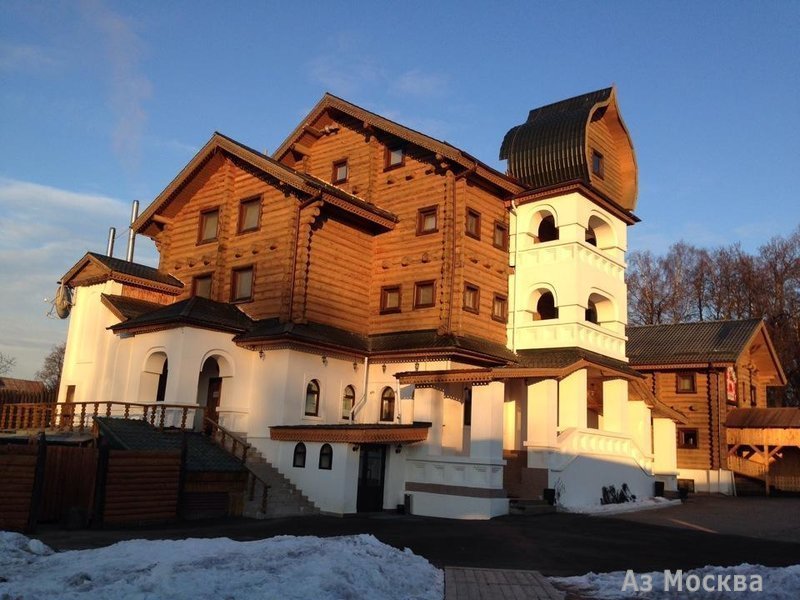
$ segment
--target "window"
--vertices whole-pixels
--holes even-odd
[[[414,302],[413,309],[434,307],[435,285],[435,281],[415,282]]]
[[[698,448],[698,429],[678,429],[678,447],[686,449],[694,449]]]
[[[507,298],[504,296],[495,293],[493,300],[492,311],[492,319],[499,321],[506,322],[507,318]]]
[[[480,228],[481,218],[480,213],[471,209],[467,209],[466,220],[466,234],[469,236],[479,240],[480,238]]]
[[[244,233],[258,230],[260,225],[261,207],[261,197],[244,200],[240,203],[238,233]]]
[[[319,469],[326,470],[332,470],[332,465],[333,453],[331,445],[327,443],[322,445],[320,450],[319,461]]]
[[[166,387],[168,376],[168,359],[165,359],[162,369],[161,373],[159,375],[157,387],[156,398],[156,402],[165,402]]]
[[[401,290],[400,286],[390,286],[381,288],[381,307],[380,312],[383,314],[400,312],[401,308]]]
[[[212,274],[205,274],[193,278],[192,285],[192,295],[207,298],[211,298]]]
[[[231,302],[237,302],[252,300],[253,292],[254,268],[251,266],[239,268],[233,270],[231,294]]]
[[[536,312],[534,316],[534,320],[549,320],[558,318],[558,309],[555,305],[554,297],[552,293],[546,290],[540,297],[537,303]]]
[[[604,162],[603,155],[595,150],[592,150],[592,173],[602,179],[604,176]]]
[[[472,388],[465,388],[464,391],[463,418],[463,424],[466,428],[466,426],[471,426],[472,400]]]
[[[217,239],[219,216],[219,208],[205,211],[200,213],[200,223],[198,235],[198,243],[204,243],[213,241]]]
[[[293,467],[300,468],[304,468],[306,460],[306,448],[304,443],[301,442],[296,444],[293,455]]]
[[[395,408],[395,392],[391,387],[387,387],[382,391],[381,398],[381,402],[380,421],[393,421]]]
[[[507,250],[508,246],[508,227],[502,223],[496,222],[494,228],[493,241],[493,245],[498,248],[503,250]]]
[[[590,227],[585,230],[585,241],[589,244],[596,247],[597,245],[597,238],[595,232],[593,228]]]
[[[538,242],[541,243],[558,240],[559,238],[559,231],[556,226],[554,217],[552,215],[548,215],[541,220],[538,231]]]
[[[434,206],[423,208],[418,211],[417,230],[417,235],[429,234],[438,231],[437,219],[438,207]]]
[[[304,414],[307,416],[318,416],[319,408],[320,387],[317,380],[312,380],[307,384]]]
[[[347,158],[333,163],[333,167],[332,182],[336,184],[337,183],[342,183],[347,181],[349,174],[348,162]]]
[[[752,385],[750,387],[750,401],[751,407],[756,407],[757,405],[757,390],[756,386]]]
[[[355,403],[355,389],[351,384],[345,387],[342,399],[342,419],[349,420],[351,412]]]
[[[401,166],[404,164],[404,149],[401,147],[396,147],[394,148],[387,148],[386,153],[385,169],[389,169]]]
[[[463,309],[471,313],[479,314],[480,298],[480,291],[478,287],[469,283],[465,283],[464,290]]]
[[[696,392],[696,387],[695,372],[678,372],[676,375],[676,388],[677,393],[687,394]]]
[[[596,305],[592,300],[588,300],[588,306],[585,311],[585,320],[594,324],[598,324],[598,317]]]

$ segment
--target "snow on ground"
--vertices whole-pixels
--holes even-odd
[[[724,600],[731,599],[757,598],[761,600],[797,600],[800,587],[800,565],[785,567],[767,567],[745,563],[734,567],[719,567],[711,566],[679,572],[673,569],[666,580],[664,571],[645,574],[636,574],[622,571],[598,574],[592,573],[576,577],[550,578],[551,582],[560,589],[571,591],[585,598],[601,598],[605,600],[613,600],[627,598],[646,598],[650,600],[683,598]],[[741,576],[740,585],[746,586],[736,591],[735,576]],[[761,579],[761,591],[753,588],[759,575]],[[651,576],[650,584],[646,579]],[[649,592],[648,585],[653,586]]]
[[[251,542],[238,542],[225,538],[145,541],[141,540],[124,541],[104,548],[78,551],[55,552],[40,542],[16,533],[0,532],[0,598],[51,598],[68,599],[101,598],[105,600],[130,599],[275,599],[350,600],[363,599],[442,600],[444,587],[442,572],[409,550],[401,551],[380,542],[370,534],[329,538],[282,536]]]
[[[607,515],[628,512],[657,509],[681,504],[680,500],[671,500],[661,497],[655,497],[642,500],[621,503],[588,505],[578,506],[559,507],[560,511],[575,513]]]

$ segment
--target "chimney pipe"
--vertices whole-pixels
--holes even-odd
[[[114,246],[116,233],[116,227],[110,227],[109,230],[107,246],[107,251],[106,253],[108,257],[113,257]]]
[[[126,259],[129,262],[133,262],[135,239],[135,233],[132,226],[138,217],[139,209],[139,201],[134,199],[132,206],[131,217],[128,240]]]

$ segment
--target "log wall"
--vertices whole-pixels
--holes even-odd
[[[28,527],[31,508],[31,503],[36,475],[37,449],[36,445],[16,445],[9,444],[0,446],[0,530],[25,531]]]

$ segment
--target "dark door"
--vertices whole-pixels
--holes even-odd
[[[215,422],[218,422],[218,408],[220,403],[222,382],[222,377],[210,377],[208,384],[208,389],[206,405],[206,417]]]
[[[357,502],[357,512],[375,512],[383,510],[383,499],[386,445],[362,445],[360,449],[360,457]]]

